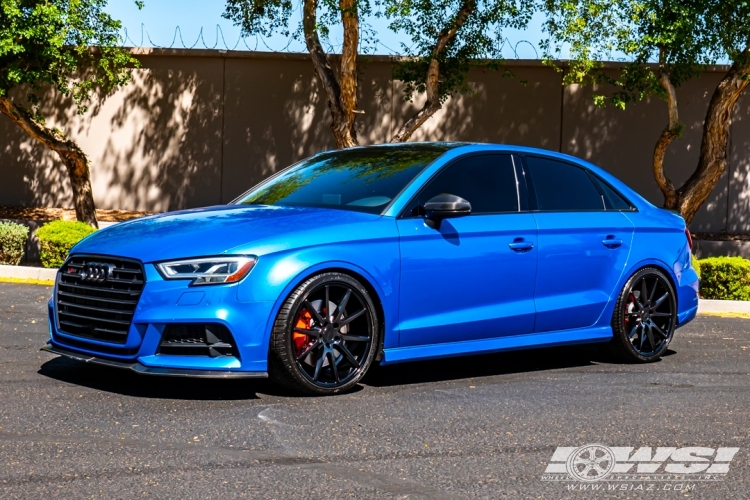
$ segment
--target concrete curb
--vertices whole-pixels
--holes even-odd
[[[750,314],[750,301],[715,300],[701,299],[699,301],[698,313],[731,313]]]
[[[57,269],[50,269],[38,267],[20,266],[0,265],[0,278],[25,279],[43,281],[54,281],[57,273]]]

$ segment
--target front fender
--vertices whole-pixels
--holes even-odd
[[[348,272],[361,277],[375,294],[374,301],[379,302],[382,307],[385,347],[394,347],[398,345],[397,325],[399,273],[400,264],[397,241],[376,243],[370,242],[366,245],[345,245],[313,247],[292,250],[271,256],[264,256],[259,259],[258,264],[265,263],[260,269],[255,269],[250,273],[254,280],[245,280],[237,290],[238,302],[248,303],[268,300],[274,303],[269,315],[265,320],[263,343],[269,345],[274,322],[283,304],[291,293],[304,281],[317,273],[333,270]]]

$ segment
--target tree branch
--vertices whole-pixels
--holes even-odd
[[[347,114],[341,102],[342,90],[320,42],[317,30],[317,0],[304,0],[303,19],[303,30],[307,48],[311,56],[313,65],[328,98],[328,104],[332,119],[331,127],[338,147],[343,148],[357,145],[356,139],[352,138],[349,130],[354,127],[347,128]],[[356,58],[354,59],[354,69],[355,81],[354,88],[354,99],[356,103]],[[355,10],[354,20],[358,23]],[[351,92],[351,88],[347,87],[347,92]],[[358,25],[356,39],[358,41]],[[354,50],[358,48],[355,43]]]
[[[42,144],[60,154],[78,153],[83,154],[83,151],[74,143],[67,140],[56,131],[48,128],[37,121],[31,112],[25,108],[16,104],[9,98],[5,96],[0,96],[0,111],[7,116],[17,124],[30,136]]]
[[[662,132],[656,144],[653,155],[653,171],[654,177],[665,198],[664,206],[668,208],[676,208],[677,200],[677,193],[673,183],[665,174],[664,169],[664,158],[666,150],[673,140],[680,136],[681,128],[679,123],[678,102],[675,88],[671,80],[665,61],[666,56],[665,51],[662,47],[660,50],[660,61],[658,82],[666,94],[669,120],[667,126]]]
[[[98,229],[89,174],[88,157],[74,142],[64,138],[58,131],[48,128],[35,119],[30,111],[23,107],[16,104],[6,96],[0,96],[0,111],[21,127],[29,136],[56,152],[66,167],[70,178],[73,194],[73,198],[77,219]]]
[[[714,91],[707,111],[704,127],[699,162],[695,171],[682,187],[678,188],[679,209],[688,224],[708,197],[726,168],[727,161],[731,120],[737,101],[750,82],[750,43],[745,49],[742,57],[736,61]]]
[[[409,119],[392,138],[390,142],[406,142],[416,130],[429,118],[442,108],[439,91],[440,73],[440,65],[438,59],[448,45],[455,37],[457,32],[476,8],[476,0],[464,0],[454,19],[448,27],[442,31],[438,37],[430,55],[430,61],[427,72],[426,85],[426,101],[422,108]]]

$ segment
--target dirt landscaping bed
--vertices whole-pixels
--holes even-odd
[[[74,209],[60,208],[30,207],[10,206],[0,206],[0,219],[21,220],[53,220],[57,219],[70,220],[76,220]],[[103,222],[119,222],[155,213],[156,212],[117,210],[107,210],[97,209],[96,214],[97,220]]]

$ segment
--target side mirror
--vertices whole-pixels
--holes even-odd
[[[446,218],[467,215],[471,213],[471,206],[470,202],[458,196],[450,194],[442,194],[434,197],[425,203],[424,208],[426,215],[426,219],[439,224],[440,220]]]

